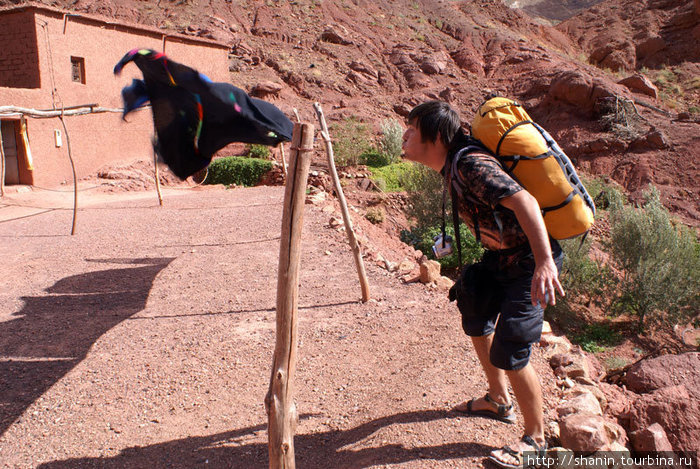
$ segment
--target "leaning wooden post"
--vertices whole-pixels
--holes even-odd
[[[157,155],[155,151],[153,151],[154,169],[154,175],[157,194],[160,206],[163,206],[163,198],[162,196],[159,176],[159,169]]]
[[[78,194],[77,179],[77,175],[74,160],[72,156],[69,134],[66,127],[62,112],[58,117],[63,127],[66,140],[66,145],[69,159],[71,166],[73,177],[74,191],[73,217],[72,222],[71,235],[75,234],[77,219]]]
[[[310,124],[298,124],[294,125],[290,159],[289,177],[286,182],[281,234],[278,274],[278,282],[276,312],[276,340],[270,384],[265,403],[268,414],[268,435],[269,465],[270,469],[295,469],[294,437],[298,416],[294,400],[294,378],[296,367],[297,335],[297,308],[299,265],[301,249],[301,238],[307,181],[313,147],[314,126]]]
[[[282,141],[279,145],[279,147],[281,151],[281,155],[283,170],[284,176],[286,182],[287,174],[287,165],[285,155],[284,147],[284,143]]]
[[[334,157],[332,145],[322,108],[319,103],[314,103],[314,108],[317,114],[321,127],[321,134],[324,141],[327,154],[329,167],[341,208],[349,243],[353,252],[362,292],[362,301],[367,302],[370,298],[370,290],[359,244],[356,238],[348,210],[347,205],[334,162]]]

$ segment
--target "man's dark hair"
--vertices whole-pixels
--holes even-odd
[[[454,136],[460,129],[460,119],[458,115],[446,102],[438,101],[429,101],[416,106],[409,114],[407,120],[409,123],[415,125],[420,131],[423,142],[427,141],[436,142],[439,133],[442,143],[449,148]]]

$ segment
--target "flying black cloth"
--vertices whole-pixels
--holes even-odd
[[[228,83],[216,83],[194,69],[170,60],[164,54],[148,49],[134,49],[126,54],[114,68],[114,73],[118,75],[126,64],[133,61],[142,72],[144,80],[135,80],[121,91],[124,104],[123,118],[132,111],[150,101],[152,108],[156,137],[154,141],[154,150],[179,178],[184,179],[207,166],[216,152],[229,143],[239,142],[274,146],[283,141],[291,140],[293,124],[277,107],[267,102],[250,97],[242,90]]]

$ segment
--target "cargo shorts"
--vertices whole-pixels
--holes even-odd
[[[499,251],[487,251],[480,262],[465,267],[450,293],[450,299],[456,299],[462,318],[462,326],[465,333],[470,336],[482,336],[494,334],[493,342],[490,352],[490,361],[495,367],[506,370],[517,370],[526,366],[529,361],[532,344],[540,340],[543,321],[543,306],[531,304],[531,284],[535,266],[534,257],[528,244],[520,247]],[[561,272],[563,257],[562,249],[555,240],[551,240],[553,256],[557,268]]]

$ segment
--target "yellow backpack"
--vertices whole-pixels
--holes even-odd
[[[579,178],[571,161],[550,135],[530,118],[526,111],[516,102],[500,96],[488,100],[481,105],[471,125],[471,134],[493,152],[508,173],[536,198],[541,208],[545,224],[550,236],[556,239],[566,239],[585,234],[594,223],[595,205]]]

